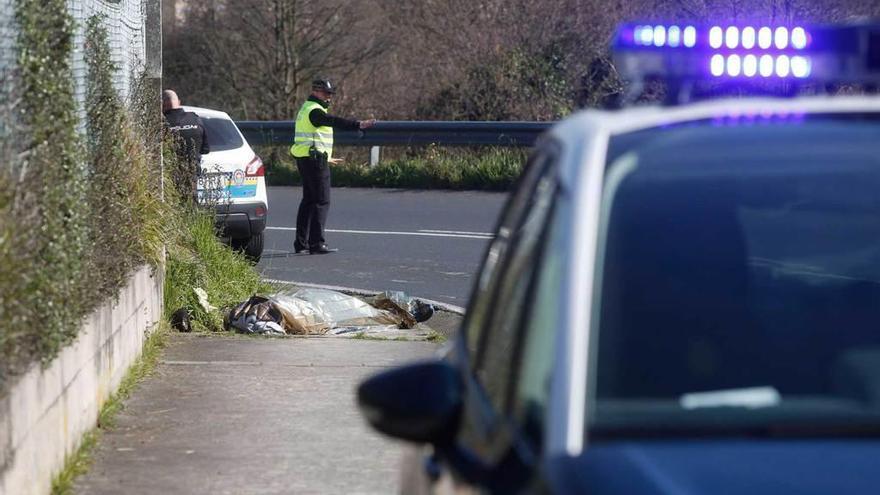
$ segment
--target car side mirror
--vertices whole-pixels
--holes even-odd
[[[428,443],[440,445],[450,442],[458,429],[463,401],[463,384],[458,371],[448,363],[440,360],[409,365],[380,373],[362,382],[357,391],[359,406],[363,415],[376,430],[396,438],[418,443]]]

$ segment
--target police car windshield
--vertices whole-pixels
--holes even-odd
[[[225,151],[240,148],[243,143],[242,137],[231,120],[220,118],[213,118],[201,117],[206,129],[206,133],[211,152],[218,151]]]
[[[784,427],[837,426],[880,432],[880,120],[868,115],[815,117],[785,117],[762,120],[710,121],[637,132],[614,139],[611,145],[603,207],[606,211],[597,358],[594,365],[595,389],[591,426],[595,432],[693,432],[702,430],[767,431]]]

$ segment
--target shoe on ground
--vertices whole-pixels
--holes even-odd
[[[326,245],[321,245],[319,246],[313,247],[309,250],[311,254],[327,254],[339,251],[334,248],[330,248]]]
[[[309,252],[309,249],[303,246],[299,245],[295,243],[294,246],[294,253],[297,254],[305,254]]]

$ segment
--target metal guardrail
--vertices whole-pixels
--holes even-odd
[[[533,146],[538,136],[551,127],[554,122],[484,122],[462,121],[383,121],[364,131],[334,131],[334,141],[336,145],[359,146],[399,146],[435,144],[450,146],[495,146],[528,147]],[[282,145],[289,146],[293,142],[294,121],[237,121],[236,124],[251,145]]]

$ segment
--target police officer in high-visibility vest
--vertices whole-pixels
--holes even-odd
[[[332,96],[337,91],[328,79],[313,80],[311,95],[299,110],[296,120],[294,142],[290,151],[296,162],[303,184],[303,195],[297,214],[296,237],[294,244],[295,253],[325,254],[336,251],[325,244],[324,229],[330,203],[330,174],[329,165],[341,161],[332,157],[333,139],[333,129],[355,130],[369,128],[375,123],[375,119],[356,121],[329,115],[327,112]]]

